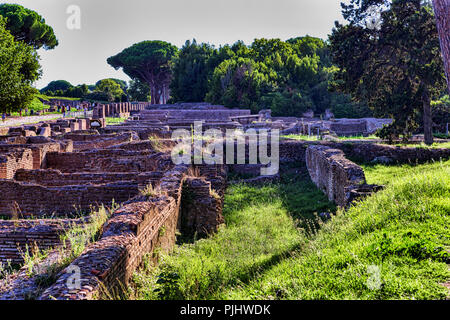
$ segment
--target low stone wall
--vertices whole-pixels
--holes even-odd
[[[316,185],[320,189],[325,193],[330,201],[334,201],[339,206],[344,207],[349,203],[351,190],[357,189],[366,183],[364,172],[362,168],[345,158],[344,153],[340,150],[331,148],[324,146],[309,146],[306,152],[306,163],[311,179]]]
[[[159,198],[146,201],[139,201],[127,204],[115,212],[112,218],[106,223],[101,239],[87,248],[69,267],[62,271],[56,283],[46,290],[40,299],[67,299],[74,300],[93,299],[102,289],[101,282],[111,294],[123,284],[127,284],[135,269],[141,264],[143,256],[147,253],[151,253],[165,235],[162,231],[166,223],[176,223],[177,213],[176,199],[164,196]],[[72,270],[80,268],[81,288],[77,290],[70,290],[67,285],[72,275],[68,270]]]
[[[282,140],[280,143],[280,162],[288,162],[295,161],[306,162],[306,151],[309,146],[317,145],[342,150],[345,154],[345,156],[359,162],[369,163],[372,162],[389,162],[401,164],[408,163],[423,163],[431,161],[438,161],[441,159],[445,160],[450,158],[450,148],[435,148],[431,149],[414,147],[403,147],[372,143],[364,143],[320,141],[308,141]]]
[[[12,179],[17,170],[22,169],[33,169],[33,150],[25,148],[18,148],[11,151],[0,156],[0,179]]]
[[[139,185],[135,182],[119,182],[100,185],[85,185],[54,187],[47,187],[25,183],[6,180],[0,180],[0,216],[10,217],[12,216],[25,217],[32,216],[36,217],[55,214],[60,216],[74,213],[80,210],[84,212],[103,204],[109,206],[113,200],[117,203],[121,203],[126,201],[139,194]]]
[[[437,148],[431,149],[412,147],[402,147],[369,143],[348,143],[346,144],[338,144],[337,146],[345,152],[347,156],[358,161],[367,163],[374,162],[389,162],[402,164],[403,163],[424,163],[430,161],[438,161],[441,159],[450,159],[450,148],[443,148],[441,149]]]
[[[2,160],[0,160],[0,179],[12,179],[17,169],[39,169],[46,166],[47,156],[49,152],[72,152],[72,142],[66,140],[59,142],[52,141],[44,137],[33,137],[27,138],[21,137],[22,142],[27,142],[22,144],[0,144],[0,152]],[[31,157],[29,156],[29,152],[31,152]]]
[[[36,247],[41,251],[57,247],[61,245],[61,237],[69,228],[86,223],[84,219],[47,219],[45,220],[0,220],[0,262],[5,264],[9,261],[13,264],[20,264],[24,261],[23,256],[27,251],[30,252]]]
[[[164,250],[170,250],[176,242],[175,232],[180,225],[180,207],[182,200],[182,189],[186,174],[191,174],[196,171],[184,165],[180,165],[165,173],[158,189],[159,194],[152,197],[139,196],[123,204],[121,208],[116,211],[104,226],[101,238],[95,243],[91,245],[69,266],[58,275],[58,280],[41,295],[40,299],[80,300],[98,298],[105,288],[109,294],[117,294],[129,281],[134,272],[142,262],[143,256],[154,251],[158,246]],[[190,211],[189,216],[194,221],[203,223],[194,225],[201,230],[209,229],[213,232],[221,222],[222,202],[219,196],[211,195],[211,183],[202,178],[187,178],[192,192],[195,196],[197,209]],[[80,288],[71,290],[68,286],[74,270],[80,270]],[[214,170],[204,170],[204,176],[222,171],[224,166],[212,166]]]
[[[138,173],[62,173],[61,171],[52,169],[40,170],[32,170],[18,169],[13,179],[19,182],[25,182],[48,186],[84,185],[90,184],[94,185],[98,185],[123,181],[135,182],[142,187],[151,182],[155,186],[159,185],[159,181],[162,177],[163,173],[158,171]]]
[[[127,132],[119,134],[99,135],[78,135],[74,143],[74,151],[80,151],[96,149],[104,148],[121,144],[135,140],[139,139],[137,135],[130,132]],[[71,134],[70,138],[74,138],[76,136]]]
[[[196,234],[200,237],[204,237],[217,232],[219,226],[225,222],[222,214],[223,200],[217,192],[212,192],[211,187],[211,182],[204,179],[206,178],[187,178],[184,183],[183,189],[182,202],[181,224],[180,229],[183,234],[189,236]]]
[[[160,171],[161,168],[170,168],[172,164],[169,154],[165,155],[160,153],[155,153],[151,151],[132,151],[116,149],[102,149],[86,152],[60,153],[55,152],[47,154],[47,168],[56,169],[66,173],[77,172],[139,172]]]

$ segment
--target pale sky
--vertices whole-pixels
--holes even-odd
[[[93,84],[103,78],[113,77],[129,81],[129,77],[121,71],[116,71],[106,63],[106,59],[135,43],[146,40],[163,40],[180,47],[189,39],[195,38],[198,43],[207,42],[218,47],[224,44],[231,44],[241,39],[248,45],[256,38],[278,38],[285,40],[294,37],[309,35],[326,39],[336,20],[342,21],[340,6],[341,0],[157,0],[20,0],[8,1],[0,0],[0,3],[16,3],[38,12],[54,30],[60,44],[53,50],[39,50],[43,72],[43,76],[35,85],[40,89],[53,80],[66,80],[75,85],[84,83]],[[70,14],[66,13],[70,5],[77,5],[81,10],[81,22],[80,29],[68,29],[67,24]]]

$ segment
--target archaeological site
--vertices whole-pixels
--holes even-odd
[[[384,161],[403,163],[437,161],[450,158],[450,148],[426,150],[388,146],[364,142],[342,143],[333,137],[347,135],[370,135],[386,121],[373,119],[323,121],[319,119],[273,118],[268,110],[252,116],[250,110],[230,109],[205,103],[166,105],[120,103],[95,106],[93,118],[66,119],[10,128],[0,139],[0,216],[0,261],[4,264],[25,265],[16,273],[2,280],[0,287],[0,299],[100,299],[103,290],[114,292],[125,286],[142,263],[144,256],[159,250],[171,251],[179,234],[205,236],[215,233],[224,221],[222,211],[228,173],[254,173],[249,183],[267,183],[279,178],[279,174],[261,176],[259,172],[262,165],[246,163],[220,164],[174,164],[170,153],[177,143],[171,133],[179,129],[191,130],[195,122],[200,123],[205,131],[211,128],[242,130],[242,133],[277,130],[282,134],[317,134],[321,137],[318,141],[281,140],[278,147],[281,169],[290,163],[306,169],[312,182],[336,205],[343,208],[348,207],[351,202],[380,190],[383,186],[367,184],[363,168],[348,159],[360,159],[365,162]],[[76,241],[66,236],[73,231],[94,224],[102,221],[93,239],[78,256],[72,256]],[[44,259],[32,266],[25,264],[27,257],[36,252],[46,253]],[[105,126],[105,117],[128,117],[124,123]],[[74,271],[80,272],[79,288],[69,286]],[[248,133],[244,145],[247,155],[251,147]],[[209,140],[206,135],[202,141],[204,145]]]
[[[403,306],[402,315],[416,314],[417,307],[435,311],[435,306],[420,306],[426,300],[450,301],[450,0],[198,0],[132,1],[90,0],[17,0],[0,2],[0,305],[21,316],[23,311],[62,317],[70,313],[89,314],[80,305],[127,316],[142,311],[145,317],[160,313],[167,319],[221,319],[236,318],[289,319],[313,312],[323,316],[374,315],[385,317],[390,311],[381,303],[358,304],[365,301],[414,300]],[[363,309],[363,313],[355,312],[352,302]]]

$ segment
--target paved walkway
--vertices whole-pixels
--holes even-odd
[[[43,121],[53,120],[55,119],[62,118],[62,114],[49,114],[51,115],[35,116],[30,116],[18,118],[12,118],[8,119],[8,117],[5,122],[0,121],[0,127],[11,127],[18,126],[26,124],[30,124],[37,123]]]

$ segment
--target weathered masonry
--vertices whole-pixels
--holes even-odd
[[[254,175],[258,183],[272,181],[274,177],[258,177],[262,165],[249,164],[229,165],[174,165],[170,154],[177,141],[171,141],[172,132],[177,129],[192,130],[194,122],[200,121],[204,130],[212,129],[279,129],[286,133],[318,133],[368,134],[387,121],[376,119],[322,121],[310,118],[272,118],[268,109],[252,116],[250,110],[229,109],[204,103],[152,106],[147,103],[121,103],[96,106],[92,118],[60,120],[3,130],[0,139],[0,216],[5,220],[0,220],[0,262],[22,265],[25,252],[38,248],[50,252],[39,264],[41,272],[30,274],[25,266],[8,281],[0,280],[0,299],[99,299],[107,290],[109,294],[120,293],[147,254],[157,261],[156,249],[169,250],[175,245],[177,230],[186,236],[207,236],[215,232],[224,221],[222,213],[228,171]],[[365,162],[382,161],[405,163],[450,158],[450,149],[420,150],[413,148],[399,148],[367,143],[339,143],[328,141],[307,141],[284,140],[279,145],[280,163],[306,167],[313,182],[337,205],[346,207],[354,200],[380,188],[366,184],[363,169],[348,159],[358,159]],[[101,228],[95,240],[78,256],[72,259],[43,286],[38,285],[47,267],[51,269],[63,258],[68,245],[64,236],[70,229],[87,227],[94,219],[92,213],[102,207],[110,208],[111,214]],[[105,127],[106,116],[130,117],[124,123]],[[79,274],[81,282],[77,288],[68,285],[75,269]],[[247,160],[249,150],[246,145]]]

